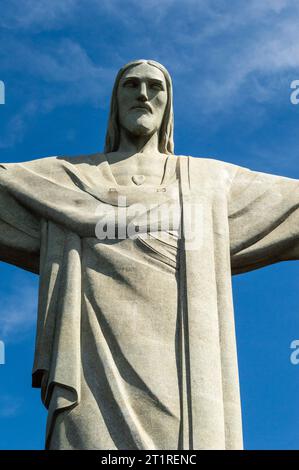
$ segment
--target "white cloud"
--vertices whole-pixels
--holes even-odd
[[[36,283],[24,280],[24,274],[19,274],[14,277],[10,281],[14,283],[10,288],[9,293],[1,292],[1,311],[0,334],[0,339],[5,343],[22,341],[25,336],[35,328],[37,313],[37,308],[38,292]]]
[[[294,0],[253,0],[245,2],[217,0],[149,0],[142,2],[127,0],[125,6],[122,0],[89,0],[83,3],[76,0],[24,1],[21,15],[18,1],[5,2],[2,22],[10,33],[0,54],[3,69],[25,74],[26,80],[22,85],[25,94],[24,101],[8,125],[0,147],[9,146],[21,140],[28,121],[28,117],[53,111],[56,107],[83,104],[108,106],[109,98],[115,71],[128,60],[141,57],[155,58],[165,64],[173,75],[176,93],[177,110],[183,112],[186,107],[194,112],[202,122],[217,115],[217,120],[221,123],[221,115],[254,112],[254,107],[267,102],[283,103],[284,97],[283,91],[289,86],[287,80],[298,78],[299,58],[298,26],[299,18],[299,4]],[[37,32],[59,29],[59,37],[36,36]],[[92,39],[90,46],[84,38],[90,35]],[[24,36],[14,35],[15,31],[23,31]],[[32,77],[32,87],[27,81]]]
[[[6,125],[5,130],[0,138],[0,149],[12,147],[21,141],[26,130],[26,127],[31,117],[35,115],[38,111],[37,107],[37,103],[32,101],[26,104],[10,119]]]
[[[107,96],[107,82],[112,85],[114,70],[94,63],[83,48],[77,43],[68,39],[62,40],[41,48],[37,45],[22,43],[13,40],[7,43],[5,50],[2,50],[2,64],[6,65],[7,69],[13,69],[14,73],[22,74],[26,70],[27,80],[22,83],[23,89],[23,101],[16,114],[10,118],[0,138],[0,148],[12,147],[21,141],[31,118],[37,115],[48,113],[61,106],[88,104],[98,107],[103,107],[108,100]],[[38,80],[38,89],[35,85]],[[32,81],[27,79],[32,76]]]
[[[43,107],[49,106],[49,110],[56,105],[85,102],[96,102],[102,94],[104,88],[103,84],[111,74],[111,70],[93,62],[89,57],[84,48],[77,43],[69,39],[62,39],[40,47],[32,42],[26,43],[22,43],[15,40],[7,42],[2,53],[2,63],[9,69],[19,73],[25,73],[34,80],[36,79],[41,80],[40,89],[35,92],[37,96],[43,93],[42,100]],[[59,95],[52,94],[46,97],[49,88],[56,85],[62,87],[59,94],[59,89],[55,90]]]
[[[282,0],[271,2],[254,1],[243,3],[231,2],[231,8],[224,11],[206,7],[204,24],[199,21],[198,28],[190,26],[190,35],[183,31],[179,36],[176,46],[184,45],[188,52],[182,54],[179,73],[183,77],[185,67],[190,77],[195,76],[195,80],[191,78],[192,91],[204,115],[225,110],[228,106],[231,111],[239,107],[246,101],[266,102],[272,99],[277,90],[278,80],[281,85],[282,74],[296,73],[299,66],[299,48],[298,35],[299,5],[291,0]],[[281,100],[281,95],[276,97],[276,101]],[[215,2],[208,2],[210,7]]]
[[[72,18],[76,11],[78,0],[51,0],[50,2],[47,0],[22,0],[21,6],[19,0],[3,0],[2,3],[0,24],[3,28],[12,29],[25,30],[30,29],[35,31],[41,29],[55,29],[61,27]]]
[[[22,398],[5,395],[0,395],[0,418],[10,418],[18,415],[21,411],[24,404],[24,400]]]

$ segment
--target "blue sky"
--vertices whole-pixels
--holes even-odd
[[[6,104],[0,106],[0,162],[23,161],[50,155],[72,155],[95,152],[103,149],[110,95],[115,74],[124,63],[137,58],[149,58],[161,62],[169,69],[174,81],[175,139],[176,153],[217,158],[261,171],[299,178],[299,158],[298,131],[299,107],[290,103],[290,83],[299,78],[299,5],[297,0],[232,0],[228,1],[196,0],[125,0],[50,0],[2,0],[0,22],[0,80],[4,81],[6,89]],[[299,449],[299,412],[298,401],[299,367],[290,363],[290,343],[299,337],[299,312],[298,297],[299,263],[295,261],[269,267],[234,278],[234,297],[239,360],[245,448],[250,449]],[[46,414],[40,402],[39,390],[31,389],[31,371],[33,359],[38,279],[33,275],[1,262],[0,271],[1,318],[0,337],[6,344],[6,365],[0,365],[0,449],[43,449]]]

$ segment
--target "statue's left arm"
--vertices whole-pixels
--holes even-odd
[[[235,175],[231,185],[229,203],[229,224],[232,274],[245,272],[281,261],[299,259],[299,180],[252,171],[245,168],[239,167]]]

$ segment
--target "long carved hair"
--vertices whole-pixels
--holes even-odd
[[[120,128],[118,114],[117,89],[122,75],[130,68],[145,63],[157,68],[163,73],[165,78],[168,98],[164,115],[159,132],[159,152],[167,154],[174,154],[173,128],[174,124],[173,109],[173,97],[171,77],[165,67],[161,64],[152,60],[137,60],[128,63],[120,69],[116,77],[112,93],[110,107],[110,111],[106,136],[104,152],[107,153],[117,151],[119,147],[120,139]]]

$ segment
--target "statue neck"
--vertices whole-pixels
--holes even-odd
[[[121,130],[120,140],[120,144],[117,153],[128,153],[133,155],[136,154],[151,154],[151,155],[160,153],[158,146],[158,133],[156,132],[150,136],[142,135],[138,136],[130,134],[124,130]]]

